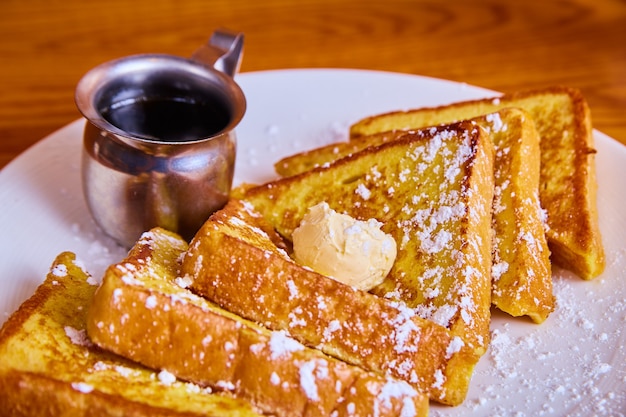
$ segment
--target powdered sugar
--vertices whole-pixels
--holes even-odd
[[[294,299],[298,297],[299,296],[299,292],[297,287],[293,281],[294,280],[288,280],[287,283],[287,285],[289,292],[290,299]]]
[[[324,330],[323,337],[323,341],[328,341],[332,337],[332,333],[337,331],[341,329],[341,323],[337,320],[331,320],[328,325]]]
[[[464,343],[460,337],[456,336],[455,335],[450,342],[446,351],[446,358],[450,358],[455,353],[459,352],[464,345]]]
[[[391,336],[395,343],[394,350],[398,353],[413,352],[417,352],[419,346],[420,334],[420,329],[412,319],[416,316],[415,312],[404,305],[398,302],[398,307],[399,314],[392,321],[394,331]],[[412,365],[410,368],[413,369]]]
[[[87,383],[83,382],[72,382],[71,385],[73,389],[82,393],[86,394],[90,393],[94,390],[93,386]]]
[[[480,361],[473,376],[467,400],[461,406],[451,409],[432,404],[431,416],[523,416],[555,417],[563,415],[580,417],[593,416],[625,416],[626,405],[626,364],[615,359],[626,355],[626,300],[615,300],[609,285],[600,278],[596,281],[584,281],[568,272],[554,267],[554,290],[557,301],[556,309],[546,321],[539,325],[495,311],[492,318],[491,333],[492,338],[488,352]]]
[[[491,131],[496,132],[506,131],[508,127],[507,126],[502,120],[500,117],[500,113],[496,112],[492,113],[485,116],[486,120],[491,124]]]
[[[499,261],[499,262],[493,264],[492,267],[492,278],[494,281],[498,281],[501,277],[503,273],[504,273],[509,269],[509,265],[508,263],[503,261]]]
[[[180,287],[184,289],[188,288],[192,285],[193,281],[190,276],[185,276],[187,277],[177,277],[174,282]]]
[[[312,361],[308,361],[301,365],[299,371],[300,381],[300,385],[309,399],[312,401],[319,401],[320,399],[316,382],[316,377],[315,373],[317,365],[317,361],[313,360]]]
[[[84,347],[89,347],[93,345],[89,338],[85,329],[76,329],[70,326],[65,326],[64,329],[66,336],[70,339],[73,344]]]
[[[284,357],[294,352],[304,350],[304,346],[300,343],[290,337],[283,331],[277,331],[272,333],[270,340],[271,359],[275,360],[279,358]]]
[[[366,187],[362,184],[359,184],[355,191],[356,194],[360,196],[363,200],[368,200],[371,196],[371,191]]]
[[[155,295],[151,295],[146,298],[146,303],[145,301],[146,308],[150,309],[154,309],[157,305],[157,298]]]
[[[377,398],[385,408],[391,408],[392,406],[391,400],[404,397],[409,401],[404,401],[400,416],[414,416],[416,412],[414,405],[408,398],[417,394],[415,390],[405,382],[400,381],[388,380],[381,390]]]
[[[62,264],[57,264],[52,268],[51,273],[53,275],[60,278],[63,277],[67,276],[68,272],[67,266]]]
[[[174,375],[170,372],[166,370],[161,370],[157,376],[160,382],[163,384],[168,386],[173,384],[176,380],[177,379],[175,375]]]

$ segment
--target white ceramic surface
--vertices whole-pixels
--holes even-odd
[[[495,312],[492,324],[493,341],[489,351],[478,364],[467,400],[462,406],[451,408],[432,405],[431,416],[624,416],[626,412],[626,213],[625,209],[626,147],[596,130],[600,223],[607,254],[607,271],[595,281],[585,282],[564,271],[556,270],[554,274],[557,309],[542,326]],[[467,85],[417,76],[369,71],[328,69],[324,70],[284,70],[241,74],[237,77],[247,96],[248,111],[238,130],[238,157],[235,182],[261,182],[274,178],[273,163],[283,156],[347,138],[347,128],[354,121],[375,113],[489,96],[495,92]],[[100,277],[106,265],[122,257],[125,251],[103,236],[90,218],[83,200],[79,173],[83,122],[79,120],[44,138],[0,171],[0,323],[4,321],[34,290],[43,279],[55,255],[66,250],[74,251],[95,277]]]

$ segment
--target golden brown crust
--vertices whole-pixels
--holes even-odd
[[[288,240],[309,207],[324,201],[335,210],[363,220],[375,218],[383,223],[383,230],[392,235],[398,244],[398,257],[386,281],[372,291],[379,296],[402,301],[425,317],[447,326],[462,340],[456,358],[464,358],[452,362],[464,377],[452,382],[455,371],[450,368],[435,382],[439,389],[436,400],[457,405],[464,398],[467,386],[457,382],[469,380],[473,366],[486,348],[489,338],[489,326],[491,246],[490,242],[491,200],[493,193],[493,145],[484,131],[470,121],[406,134],[403,138],[358,152],[326,166],[250,189],[244,196]]]
[[[459,404],[464,400],[475,365],[480,357],[485,353],[490,340],[489,328],[490,324],[492,247],[491,236],[492,208],[494,184],[493,172],[494,168],[494,150],[492,140],[480,129],[481,134],[474,138],[474,157],[463,176],[465,184],[462,191],[467,212],[462,221],[461,234],[463,241],[459,250],[464,254],[462,267],[454,266],[446,272],[455,271],[453,281],[448,291],[455,301],[451,305],[449,300],[435,298],[439,302],[443,301],[443,307],[458,306],[457,317],[450,321],[451,333],[460,337],[465,343],[452,359],[444,373],[446,378],[443,384],[436,385],[433,394],[434,398],[446,404],[455,405]],[[453,253],[451,257],[456,262],[459,256]]]
[[[196,235],[183,259],[181,273],[192,280],[192,290],[232,312],[276,330],[285,330],[298,341],[347,362],[383,374],[388,374],[408,382],[421,392],[428,392],[434,381],[435,373],[443,364],[450,341],[449,332],[443,327],[419,317],[399,304],[356,289],[302,267],[272,245],[269,237],[262,232],[263,218],[240,201],[232,200],[225,208],[214,214]]]
[[[494,164],[495,188],[493,208],[493,218],[494,238],[492,303],[502,310],[514,316],[528,316],[538,323],[543,322],[554,308],[550,259],[539,201],[540,157],[539,138],[530,116],[521,109],[505,108],[497,112],[471,119],[486,129],[494,143],[496,153]],[[401,138],[407,131],[395,130],[354,138],[350,141],[330,145],[284,158],[275,165],[278,173],[284,176],[291,176],[331,162],[370,146],[374,146]]]
[[[407,110],[397,110],[368,116],[359,120],[351,125],[349,135],[351,140],[361,136],[396,130],[408,130],[418,128],[413,123],[415,114],[419,113],[429,121],[425,122],[424,126],[456,122],[496,111],[508,107],[520,107],[519,103],[528,100],[533,101],[542,96],[548,97],[566,95],[574,102],[585,101],[581,93],[576,89],[565,86],[553,86],[535,90],[520,90],[489,98],[468,100],[450,103],[445,105]],[[443,119],[447,120],[445,122],[439,121]]]
[[[393,130],[354,138],[348,142],[341,142],[331,144],[311,150],[288,156],[275,163],[274,166],[276,173],[282,177],[287,177],[297,175],[332,162],[341,158],[360,151],[369,146],[375,146],[398,139],[405,135],[407,131],[401,130]]]
[[[0,331],[0,341],[3,341],[15,336],[15,334],[20,332],[25,321],[44,304],[45,304],[50,297],[54,287],[47,285],[40,285],[32,296],[25,300],[3,325]],[[61,262],[62,259],[73,259],[74,255],[68,252],[64,252],[57,257],[54,264]]]
[[[595,160],[595,148],[590,111],[587,103],[579,90],[568,90],[573,116],[572,122],[573,146],[568,147],[573,156],[568,157],[557,150],[564,146],[564,140],[559,140],[560,136],[547,126],[537,126],[542,136],[542,153],[547,155],[542,160],[545,167],[542,171],[542,183],[546,184],[542,192],[542,200],[546,200],[546,208],[550,211],[556,212],[557,221],[549,221],[550,228],[547,233],[550,240],[554,261],[579,275],[583,279],[593,279],[603,272],[606,261],[599,226],[597,203],[597,186]],[[558,166],[562,166],[564,161],[570,162],[577,170],[559,182],[551,178]],[[549,169],[548,157],[555,168]],[[549,142],[543,138],[550,138]]]
[[[416,128],[415,123],[422,126],[449,122],[474,117],[508,107],[518,107],[527,111],[533,119],[541,139],[541,162],[540,197],[543,207],[547,210],[549,229],[547,233],[553,261],[559,265],[574,272],[584,279],[591,279],[601,274],[605,266],[605,255],[599,228],[596,196],[595,153],[590,113],[586,102],[580,91],[572,88],[557,86],[540,90],[522,91],[503,95],[498,98],[481,99],[455,103],[445,106],[393,112],[364,118],[351,126],[350,135],[354,138],[382,131]]]
[[[76,263],[74,254],[65,251],[56,258],[46,280],[35,292],[10,318],[0,333],[0,408],[2,415],[13,416],[139,416],[143,417],[154,416],[258,416],[251,406],[239,400],[203,391],[200,387],[178,382],[168,386],[161,383],[155,373],[100,349],[89,342],[84,333],[86,311],[96,287],[89,277]]]
[[[0,376],[0,408],[4,417],[56,417],[60,416],[77,417],[99,416],[104,417],[195,417],[206,416],[206,414],[181,411],[175,411],[170,408],[157,407],[98,391],[93,391],[87,394],[78,391],[69,383],[56,379],[52,376],[26,372],[11,371]],[[224,408],[223,415],[230,415],[229,410]]]
[[[359,400],[368,402],[362,405],[372,410],[380,406],[380,415],[398,415],[397,410],[382,404],[386,387],[399,383],[326,356],[318,350],[307,348],[280,332],[272,332],[221,309],[175,284],[180,256],[186,248],[171,233],[155,228],[141,238],[126,260],[109,268],[89,310],[88,332],[93,341],[103,347],[155,369],[164,369],[178,377],[198,384],[228,391],[250,402],[263,411],[281,416],[328,415],[345,400],[345,393],[358,386],[358,380],[369,380],[380,383],[380,389],[372,393],[360,392]],[[423,413],[426,396],[417,392],[404,383],[407,389],[400,397]]]
[[[540,160],[539,137],[531,118],[526,112],[518,109],[504,109],[497,113],[501,117],[489,123],[496,151],[495,164],[495,186],[493,210],[494,247],[492,275],[492,303],[500,309],[514,316],[528,316],[536,323],[542,323],[553,310],[555,302],[552,290],[552,282],[550,256],[539,198]],[[493,119],[494,113],[486,119]]]

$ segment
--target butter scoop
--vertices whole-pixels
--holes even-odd
[[[393,265],[397,252],[396,243],[393,237],[381,230],[382,223],[374,219],[364,221],[355,219],[348,215],[338,213],[329,207],[325,201],[310,208],[292,235],[295,261],[319,273],[356,288],[367,291],[382,282]]]

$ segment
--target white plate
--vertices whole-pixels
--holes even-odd
[[[600,220],[607,256],[607,271],[595,281],[585,282],[564,271],[555,271],[555,288],[558,304],[556,310],[542,326],[496,314],[492,322],[493,342],[489,351],[478,364],[467,400],[462,406],[451,408],[432,405],[431,416],[554,416],[625,415],[626,404],[626,212],[623,208],[626,172],[626,147],[596,130]],[[248,111],[238,130],[239,146],[235,182],[260,182],[274,178],[272,163],[286,155],[346,138],[349,124],[365,116],[381,112],[489,96],[494,92],[462,84],[409,75],[353,70],[285,70],[240,74],[237,78],[247,96]],[[125,252],[101,234],[90,218],[82,198],[79,171],[81,147],[82,121],[76,121],[42,140],[13,161],[0,172],[0,266],[0,322],[4,321],[43,279],[55,255],[66,250],[74,251],[94,276],[101,276],[105,266],[123,256]]]

